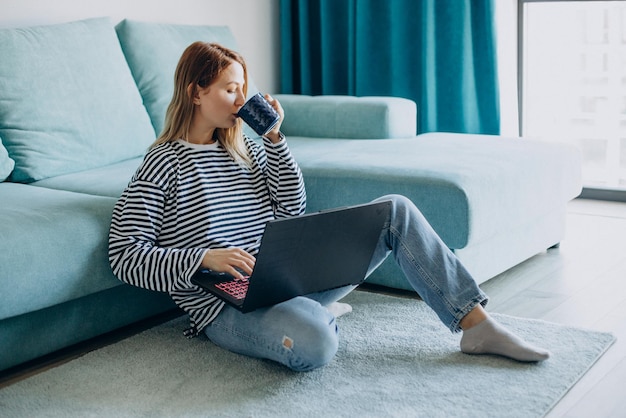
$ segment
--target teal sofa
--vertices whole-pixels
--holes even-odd
[[[159,130],[171,94],[173,70],[183,49],[194,40],[216,41],[237,48],[228,27],[186,26],[124,21],[116,25],[110,19],[100,18],[49,26],[0,30],[0,294],[0,372],[60,349],[175,308],[167,295],[149,292],[122,283],[112,275],[107,256],[108,229],[113,206]],[[564,236],[566,204],[581,191],[580,158],[575,148],[515,138],[435,133],[416,136],[416,103],[401,98],[278,95],[287,115],[283,129],[305,175],[309,211],[367,201],[385,193],[401,193],[415,201],[450,248],[457,253],[480,283],[559,242]],[[393,263],[385,262],[369,280],[387,287],[406,289],[407,285]]]

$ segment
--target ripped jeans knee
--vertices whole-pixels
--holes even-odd
[[[298,297],[272,307],[245,314],[226,306],[213,323],[205,328],[205,333],[212,342],[233,352],[253,357],[273,360],[286,366],[295,371],[308,371],[324,366],[334,358],[338,348],[338,331],[335,317],[325,308],[317,302],[306,297]]]

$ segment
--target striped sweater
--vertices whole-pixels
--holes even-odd
[[[264,138],[262,146],[246,137],[245,142],[253,162],[249,168],[234,161],[219,143],[204,145],[191,144],[180,140],[159,145],[148,153],[114,208],[109,236],[109,258],[114,274],[122,281],[142,288],[169,293],[176,304],[189,314],[193,331],[197,333],[210,323],[220,312],[225,303],[190,282],[191,277],[198,270],[206,249],[238,247],[256,255],[265,224],[271,219],[304,214],[306,198],[302,175],[284,140],[276,144]]]

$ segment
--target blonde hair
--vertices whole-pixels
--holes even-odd
[[[246,96],[248,81],[246,64],[242,56],[234,51],[215,43],[194,42],[185,49],[177,65],[174,78],[174,92],[166,113],[164,126],[163,130],[151,148],[163,143],[187,137],[190,130],[194,107],[193,100],[199,87],[204,88],[208,87],[218,78],[222,71],[234,62],[238,63],[243,67],[245,83],[243,87],[243,92]],[[243,139],[242,121],[238,118],[233,128],[217,128],[215,134],[216,138],[235,161],[250,164],[251,159]],[[187,89],[191,85],[191,90]]]

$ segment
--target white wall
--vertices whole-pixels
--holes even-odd
[[[92,17],[110,16],[116,23],[126,18],[167,23],[190,24],[225,25],[230,27],[248,64],[250,73],[259,89],[269,92],[277,92],[279,88],[279,17],[278,0],[44,0],[0,0],[0,28],[60,23]]]
[[[518,73],[517,39],[517,0],[498,0],[495,2],[496,8],[496,24],[497,42],[498,70],[500,101],[500,106],[501,134],[507,136],[519,136],[518,109],[518,85],[517,81]]]

